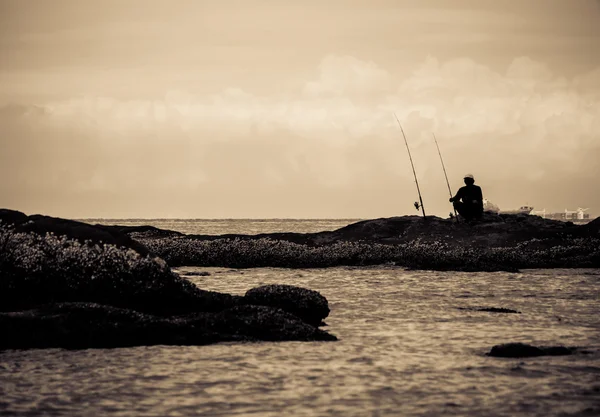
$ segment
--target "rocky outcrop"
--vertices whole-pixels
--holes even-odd
[[[248,304],[275,307],[290,312],[299,317],[308,323],[317,326],[328,316],[330,311],[328,305],[327,299],[316,291],[287,285],[266,285],[248,290],[243,298],[243,302]]]
[[[297,341],[330,341],[337,340],[336,337],[303,320],[296,315],[282,309],[259,305],[240,305],[212,315],[202,314],[183,319],[198,328],[207,328],[232,340],[255,340],[278,341],[292,340]]]
[[[75,349],[92,348],[109,348],[151,345],[202,345],[220,342],[245,341],[332,341],[337,339],[328,333],[306,323],[295,316],[282,310],[259,306],[239,306],[213,313],[199,313],[175,317],[161,317],[141,313],[131,310],[89,303],[58,303],[42,306],[26,311],[0,313],[0,349],[63,348]]]
[[[6,342],[0,342],[3,347],[92,347],[149,344],[201,344],[237,340],[335,340],[317,327],[329,312],[326,299],[313,291],[286,286],[270,296],[257,297],[261,305],[253,305],[253,298],[202,290],[173,272],[168,265],[145,248],[135,250],[140,243],[117,246],[117,242],[128,242],[129,237],[116,230],[106,234],[104,229],[74,221],[46,217],[39,218],[5,210],[0,214],[3,220],[0,226],[0,334]],[[274,297],[281,297],[286,303],[277,302]]]
[[[493,346],[489,353],[486,355],[494,357],[517,358],[547,356],[560,356],[573,354],[576,350],[576,348],[560,346],[542,346],[538,347],[522,343],[508,343]]]
[[[543,219],[539,216],[486,213],[480,221],[468,222],[433,217],[404,216],[361,221],[336,230],[317,233],[278,233],[251,235],[226,235],[216,236],[190,235],[169,237],[149,236],[134,236],[145,246],[173,266],[268,267],[298,268],[392,264],[414,269],[473,271],[517,271],[522,268],[587,268],[600,267],[600,221],[596,220],[586,225]]]
[[[255,267],[282,267],[297,268],[360,265],[392,264],[414,269],[473,271],[517,271],[522,268],[581,268],[600,267],[600,218],[582,226],[525,214],[496,214],[487,211],[479,221],[468,222],[431,216],[405,216],[359,221],[337,230],[314,233],[287,233],[204,235],[189,235],[148,226],[94,226],[42,216],[27,216],[22,213],[4,210],[0,212],[0,218],[9,219],[20,224],[20,228],[40,233],[49,230],[79,239],[83,238],[123,245],[142,253],[154,254],[164,259],[172,266],[213,266],[242,268]]]
[[[444,219],[434,216],[429,216],[425,218],[418,216],[407,216],[367,220],[354,223],[334,231],[313,234],[309,242],[316,244],[323,244],[341,240],[346,241],[368,241],[382,243],[403,243],[418,239],[424,242],[445,242],[468,247],[495,247],[512,246],[518,243],[536,238],[560,237],[569,235],[578,236],[592,236],[595,228],[593,222],[586,225],[576,226],[570,222],[564,222],[556,220],[544,219],[538,216],[522,214],[496,214],[486,211],[480,220],[470,222],[454,219]]]
[[[1,230],[0,238],[0,311],[16,311],[30,308],[43,304],[61,302],[90,302],[131,309],[150,314],[166,315],[181,314],[197,311],[216,311],[236,304],[236,297],[230,295],[201,290],[188,281],[173,273],[163,260],[148,255],[144,256],[130,249],[120,249],[112,245],[82,244],[65,238],[60,239],[55,236],[36,237],[31,233],[19,233],[9,230]]]
[[[7,209],[0,209],[0,224],[9,225],[17,232],[32,233],[42,236],[50,233],[56,236],[62,236],[79,241],[81,243],[88,242],[94,244],[109,244],[134,250],[143,255],[150,254],[145,246],[137,241],[130,238],[129,234],[122,232],[123,228],[119,227],[96,225],[92,225],[82,222],[37,214],[29,216],[21,212]],[[161,234],[157,232],[156,235]]]
[[[417,239],[424,241],[440,241],[469,246],[498,246],[513,245],[517,242],[551,237],[570,236],[589,237],[600,236],[600,218],[584,225],[575,225],[571,222],[546,219],[536,215],[518,214],[497,214],[486,211],[480,220],[470,222],[454,219],[444,219],[434,216],[402,216],[367,220],[356,222],[336,230],[311,233],[267,233],[250,235],[238,234],[210,235],[183,235],[177,232],[146,228],[143,238],[176,236],[206,241],[225,239],[236,239],[247,240],[268,239],[308,245],[324,245],[340,242],[403,243]],[[140,227],[115,226],[123,233],[135,233]]]

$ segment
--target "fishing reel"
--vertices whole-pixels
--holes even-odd
[[[415,207],[418,212],[421,207],[419,203],[418,202],[414,202],[414,207]]]

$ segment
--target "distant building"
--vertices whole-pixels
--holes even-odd
[[[542,217],[548,219],[568,221],[589,221],[590,217],[589,213],[585,213],[589,208],[580,208],[580,207],[575,210],[571,210],[565,209],[565,212],[546,213],[545,208],[542,214],[537,214]]]
[[[540,210],[533,210],[533,207],[529,206],[523,206],[518,209],[506,210],[500,210],[498,206],[492,203],[488,200],[484,198],[484,210],[501,214],[525,214],[536,215],[546,219],[565,221],[570,221],[574,223],[588,223],[591,219],[589,213],[585,212],[590,209],[580,207],[575,210],[570,210],[566,209],[562,212],[548,212],[544,209]]]

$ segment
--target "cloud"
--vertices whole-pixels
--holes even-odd
[[[508,68],[506,76],[512,80],[525,80],[533,84],[542,83],[547,83],[552,79],[553,75],[549,68],[545,64],[535,61],[528,57],[519,57],[514,59]]]
[[[304,88],[304,93],[310,97],[315,97],[331,95],[335,96],[352,95],[370,95],[385,94],[391,88],[391,81],[390,74],[386,71],[380,68],[374,63],[370,61],[363,61],[351,56],[342,56],[330,55],[323,59],[319,67],[319,75],[317,80],[307,82]]]
[[[43,208],[50,190],[62,195],[65,208],[77,200],[75,213],[97,210],[141,216],[169,212],[177,201],[176,215],[201,217],[296,216],[364,217],[405,213],[415,195],[414,184],[404,145],[392,113],[396,112],[407,134],[426,203],[432,212],[444,215],[448,209],[445,182],[431,133],[437,134],[454,190],[465,171],[474,172],[489,197],[503,208],[527,203],[557,209],[575,205],[600,206],[600,199],[588,190],[600,173],[596,160],[600,157],[600,68],[570,79],[555,77],[546,65],[526,57],[515,58],[502,74],[465,57],[441,62],[433,56],[416,66],[410,76],[401,80],[374,63],[347,56],[327,56],[300,92],[261,97],[233,87],[214,95],[200,96],[176,89],[155,100],[120,100],[109,97],[80,97],[32,106],[6,106],[0,110],[0,120],[5,128],[0,157],[0,174],[13,180],[2,185],[3,205],[15,204]],[[105,201],[89,198],[91,194],[105,196]],[[569,188],[563,194],[557,183]],[[90,206],[80,200],[84,194],[88,199]]]

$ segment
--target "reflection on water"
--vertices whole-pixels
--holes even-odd
[[[331,312],[326,329],[339,337],[339,342],[303,343],[299,342],[223,344],[198,347],[170,347],[160,346],[105,350],[66,351],[62,350],[10,351],[0,353],[0,413],[94,416],[99,415],[179,416],[186,415],[319,416],[374,416],[423,415],[514,416],[597,415],[600,411],[600,318],[597,311],[600,294],[600,271],[584,270],[525,271],[518,274],[409,271],[380,268],[335,268],[308,270],[264,269],[234,270],[218,268],[183,268],[179,271],[210,271],[210,277],[189,276],[201,288],[240,294],[260,284],[286,283],[318,290],[329,299]],[[484,354],[495,344],[511,341],[584,347],[591,353],[571,356],[522,359],[489,358]],[[523,314],[503,314],[462,310],[457,307],[503,307],[518,310]]]

